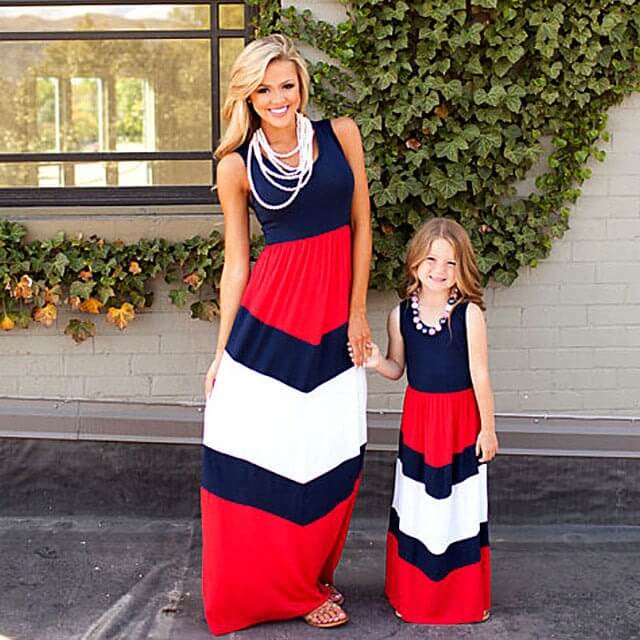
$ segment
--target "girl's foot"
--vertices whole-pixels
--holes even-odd
[[[329,599],[318,607],[303,617],[304,621],[312,627],[321,628],[331,628],[343,625],[349,621],[349,617],[346,613],[340,606]]]
[[[322,583],[322,586],[326,587],[329,591],[329,600],[334,603],[338,605],[342,605],[345,600],[344,596],[333,584],[329,583]]]
[[[482,617],[481,622],[485,622],[488,621],[491,615],[491,614],[490,610],[485,610]]]
[[[395,613],[396,617],[402,620],[403,618],[402,614],[397,610],[394,610],[394,615]]]

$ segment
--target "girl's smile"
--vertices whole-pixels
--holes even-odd
[[[424,291],[443,292],[447,292],[456,284],[456,257],[452,245],[446,240],[442,238],[436,238],[433,242],[426,257],[420,264],[417,269],[417,275],[422,287]]]

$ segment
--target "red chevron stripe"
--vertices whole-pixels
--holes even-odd
[[[359,482],[350,496],[326,515],[310,524],[301,526],[255,508],[241,505],[219,498],[201,488],[201,499],[203,538],[203,560],[202,573],[205,616],[213,635],[219,635],[241,629],[264,621],[289,619],[304,615],[327,600],[327,591],[318,585],[322,582],[333,582],[333,574],[344,544]]]
[[[455,570],[442,580],[436,582],[432,581],[419,569],[399,557],[397,538],[390,533],[387,538],[387,560],[385,592],[390,603],[403,617],[406,622],[430,624],[455,624],[477,622],[481,621],[484,611],[489,610],[491,605],[490,592],[490,551],[488,545],[480,549],[480,562]]]
[[[347,322],[351,276],[351,232],[349,226],[344,226],[332,231],[309,238],[269,245],[265,247],[254,268],[241,304],[255,317],[264,323],[311,344],[319,344],[323,335]],[[283,274],[276,278],[274,274]]]
[[[401,427],[404,443],[415,451],[423,454],[428,465],[437,467],[444,466],[452,463],[454,455],[460,453],[467,447],[475,443],[480,427],[479,416],[473,389],[446,393],[433,393],[421,392],[407,386],[405,397]]]

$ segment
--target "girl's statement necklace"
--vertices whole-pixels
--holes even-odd
[[[247,163],[247,174],[251,192],[258,203],[268,210],[280,210],[290,205],[310,179],[313,171],[313,126],[308,118],[298,112],[296,116],[296,128],[297,144],[292,150],[282,153],[273,150],[261,128],[257,129],[249,143]],[[252,174],[252,159],[254,155],[262,174],[269,183],[281,191],[292,193],[283,203],[272,204],[267,202],[261,198],[255,186]],[[282,160],[299,153],[299,161],[298,166],[291,166]],[[269,168],[264,161],[266,157],[275,169]],[[292,186],[283,185],[282,181],[295,182]]]
[[[453,308],[458,299],[459,292],[456,287],[453,287],[451,294],[435,326],[430,326],[423,322],[420,317],[419,308],[419,298],[416,292],[410,297],[413,316],[413,322],[416,329],[423,334],[432,336],[441,331],[444,325],[447,324]]]

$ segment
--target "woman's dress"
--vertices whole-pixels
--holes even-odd
[[[464,302],[455,307],[451,316],[451,332],[446,326],[432,337],[416,329],[411,302],[406,300],[400,304],[400,329],[405,343],[408,383],[404,403],[398,459],[396,465],[394,492],[387,543],[386,594],[391,604],[407,622],[444,624],[478,622],[490,607],[490,556],[489,551],[486,464],[478,464],[474,446],[481,426],[470,374],[465,320],[467,306]]]
[[[324,602],[343,547],[359,482],[366,437],[366,384],[364,371],[353,366],[347,351],[347,329],[351,280],[351,239],[350,216],[354,183],[352,174],[329,120],[313,123],[318,153],[311,179],[291,205],[280,211],[267,210],[251,199],[267,243],[253,269],[232,329],[205,412],[201,498],[203,538],[203,593],[205,613],[211,631],[217,636],[261,622],[303,616]],[[252,171],[259,195],[269,203],[283,202],[287,195],[267,183],[253,158]],[[247,163],[247,145],[237,149]]]

